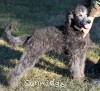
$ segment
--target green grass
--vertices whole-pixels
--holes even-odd
[[[58,55],[54,53],[48,54],[43,56],[39,63],[27,74],[22,78],[18,87],[14,89],[5,87],[3,84],[5,80],[9,75],[10,70],[12,70],[18,62],[19,59],[24,50],[24,48],[22,47],[18,47],[14,48],[4,41],[2,37],[0,39],[0,91],[100,91],[100,87],[92,84],[87,80],[86,82],[78,82],[74,79],[70,79],[67,75],[67,63],[64,56],[62,55]],[[76,4],[77,3],[73,0],[27,0],[0,0],[0,37],[2,34],[2,30],[10,19],[12,20],[14,25],[14,29],[13,33],[17,34],[18,35],[27,35],[31,34],[36,28],[46,27],[44,26],[58,25],[63,24],[65,20],[65,14],[69,9],[74,7]],[[100,43],[100,33],[99,28],[100,24],[100,20],[96,19],[98,20],[95,20],[93,27],[91,31],[91,44],[87,54],[87,58],[93,63],[96,63],[100,57],[98,56]],[[91,78],[95,76],[95,74],[87,74],[87,78],[91,79]],[[96,76],[99,76],[99,74],[96,74]],[[28,84],[29,84],[29,86],[25,86]]]

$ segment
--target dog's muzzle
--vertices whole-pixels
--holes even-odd
[[[91,20],[86,19],[88,18],[83,18],[83,19],[80,23],[81,27],[85,28],[86,23],[87,24],[90,24],[91,22]]]

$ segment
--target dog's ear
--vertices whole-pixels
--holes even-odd
[[[70,11],[70,12],[66,14],[66,23],[69,25],[71,25],[73,20],[74,20],[74,13],[73,12],[75,11]]]

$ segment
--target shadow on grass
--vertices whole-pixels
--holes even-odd
[[[4,29],[0,27],[0,36],[1,38],[4,33]]]
[[[36,65],[36,66],[40,68],[45,69],[48,71],[52,71],[53,72],[64,76],[68,76],[68,72],[69,73],[67,68],[68,62],[68,60],[64,54],[59,54],[53,51],[49,51],[51,52],[47,52],[46,55],[47,56],[53,59],[58,59],[55,61],[58,61],[64,64],[66,64],[66,68],[62,68],[58,66],[54,65],[56,64],[51,64],[51,63],[46,61],[46,60],[42,59],[41,58],[39,63],[41,63]],[[41,66],[41,64],[42,64],[42,65]]]
[[[3,73],[3,71],[1,67],[0,69],[0,84],[5,85],[6,79],[6,77]]]
[[[12,49],[11,49],[8,47],[1,45],[0,46],[0,83],[3,84],[4,84],[4,83],[6,80],[6,76],[4,75],[5,71],[3,70],[7,67],[8,69],[9,67],[14,68],[16,64],[17,63],[11,62],[11,60],[18,59],[19,59],[22,53],[20,51],[16,51]]]
[[[64,76],[68,76],[69,75],[68,66],[67,68],[68,64],[68,61],[66,57],[62,54],[60,55],[56,53],[52,52],[47,53],[48,56],[52,58],[55,58],[62,62],[66,65],[66,68],[62,68],[54,65],[55,64],[52,64],[43,59],[39,60],[41,61],[35,66],[41,68],[45,70],[53,72]],[[86,60],[85,71],[86,77],[91,78],[91,79],[96,78],[100,76],[100,59],[97,64],[94,64],[92,61],[87,58]]]
[[[90,37],[93,43],[94,42],[96,44],[100,44],[100,17],[99,17],[95,19],[92,27],[90,33]]]
[[[22,53],[20,51],[16,51],[12,49],[11,49],[8,47],[0,45],[0,65],[2,65],[10,67],[14,67],[14,63],[13,65],[10,64],[13,64],[9,61],[12,59],[12,60],[17,59],[19,59],[20,58]]]
[[[66,56],[67,55],[61,54],[59,54],[53,51],[49,51],[51,52],[47,52],[46,55],[54,59],[58,59],[59,61],[65,63],[63,64],[68,64],[68,60]]]
[[[98,63],[94,64],[91,60],[87,59],[86,61],[85,72],[86,76],[91,79],[96,78],[98,78],[100,75],[100,61],[99,59]]]
[[[8,67],[14,68],[16,64],[16,63],[10,61],[16,59],[20,60],[18,59],[20,58],[22,53],[20,51],[16,51],[8,47],[0,45],[0,83],[3,84],[4,84],[4,83],[6,80],[6,76],[4,74],[4,70],[2,68],[6,67],[10,68]],[[38,68],[53,72],[57,74],[64,75],[62,76],[66,76],[70,75],[67,73],[69,73],[66,65],[66,68],[62,68],[58,66],[56,66],[56,65],[46,61],[47,60],[41,59],[40,60],[40,61],[37,65],[36,63],[36,67],[38,67]],[[93,78],[98,77],[98,73],[100,73],[100,59],[99,62],[96,64],[92,63],[88,58],[86,62],[85,72],[86,76],[92,79]],[[68,62],[65,56],[64,55],[60,55],[56,53],[52,52],[50,52],[46,54],[48,55],[48,56],[52,58],[55,58],[67,65],[68,65]]]
[[[65,76],[69,75],[68,74],[68,70],[64,68],[62,68],[50,63],[43,59],[40,59],[40,61],[37,65],[36,63],[36,67],[46,70],[50,72],[50,71],[55,73],[58,74]]]

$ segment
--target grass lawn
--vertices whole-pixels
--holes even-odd
[[[59,25],[64,23],[65,21],[65,15],[67,11],[71,8],[73,8],[76,4],[75,0],[0,0],[0,91],[100,91],[100,86],[91,84],[88,80],[85,82],[78,82],[74,79],[70,79],[67,75],[67,63],[64,57],[64,55],[58,55],[54,53],[48,54],[43,56],[39,63],[27,74],[23,77],[19,83],[19,85],[18,87],[14,89],[6,87],[3,84],[5,80],[9,75],[10,70],[12,70],[18,62],[18,61],[24,50],[24,47],[18,47],[14,48],[4,41],[2,37],[1,38],[2,32],[2,28],[4,28],[7,23],[10,19],[13,20],[14,28],[13,33],[17,35],[28,35],[32,33],[36,28],[39,28],[54,25]],[[87,56],[87,58],[91,64],[96,63],[100,57],[99,58],[100,38],[100,20],[99,18],[95,20],[93,27],[90,33],[91,33],[91,44],[88,51]],[[89,74],[89,73],[85,76],[89,79],[96,77],[99,77],[100,74]]]

